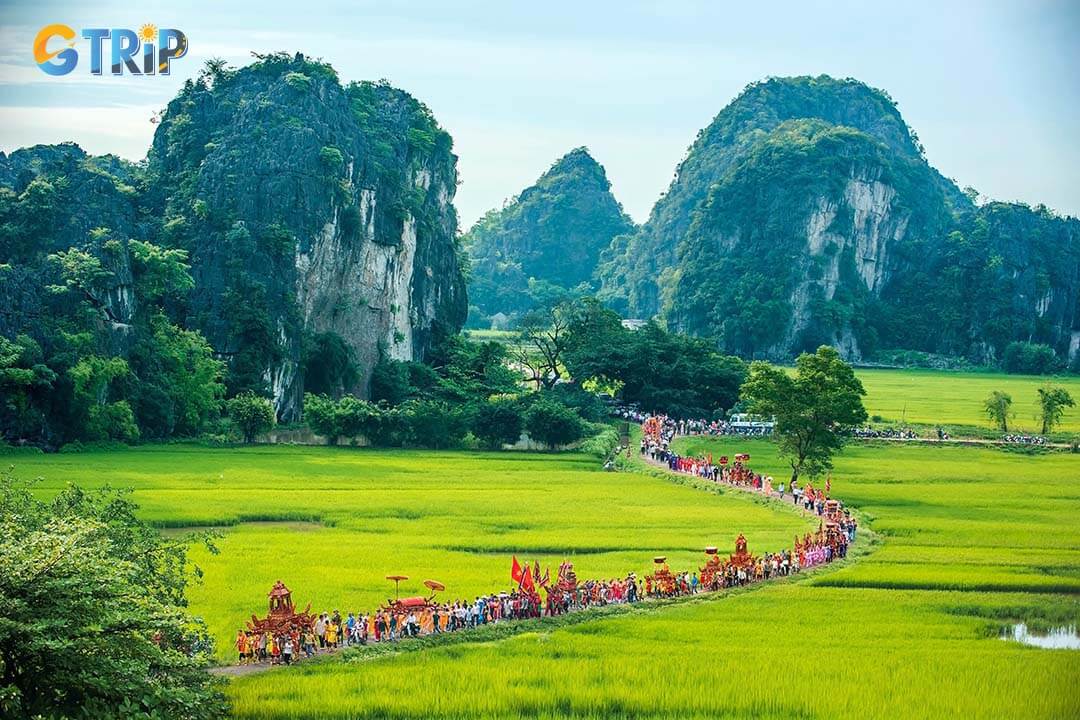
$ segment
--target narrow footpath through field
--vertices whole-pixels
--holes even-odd
[[[834,560],[844,560],[849,557],[848,545],[854,546],[856,538],[852,527],[850,539],[845,536],[841,554],[834,554],[821,532],[814,536],[807,532],[805,544],[797,546],[798,555],[791,555],[793,569],[790,573],[756,576],[751,570],[737,585],[708,588],[703,581],[700,591],[669,596],[643,596],[634,601],[572,608],[562,614],[517,619],[456,630],[426,634],[393,642],[381,642],[317,650],[312,658],[297,658],[293,663],[303,663],[326,660],[347,650],[351,654],[362,653],[366,656],[384,656],[467,642],[482,642],[506,638],[552,625],[562,626],[582,623],[631,611],[655,612],[672,604],[750,591],[778,582],[791,582],[837,564]],[[768,487],[759,487],[701,477],[695,473],[677,470],[648,453],[637,454],[627,447],[627,464],[631,472],[646,472],[674,478],[695,480],[691,485],[698,489],[736,490],[761,497],[772,503],[782,504],[786,509],[797,511],[806,519],[818,518],[820,514],[804,508]],[[209,672],[224,677],[240,677],[263,672],[284,665],[267,662],[214,666]],[[860,550],[854,557],[865,553],[867,544],[864,540],[859,543]],[[860,538],[872,534],[862,529]],[[781,557],[779,553],[765,557]],[[719,555],[713,556],[719,564]],[[811,548],[812,537],[816,544]]]

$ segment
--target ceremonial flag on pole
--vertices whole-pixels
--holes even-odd
[[[514,581],[520,584],[522,582],[523,574],[522,568],[515,555],[512,560],[511,576]]]
[[[538,561],[534,561],[533,574],[533,581],[539,582],[541,577],[540,572],[540,566]]]
[[[526,571],[523,575],[520,585],[520,587],[530,593],[535,593],[535,585],[532,577],[530,573]]]
[[[544,575],[539,584],[543,587],[547,587],[550,582],[550,568],[545,569]]]
[[[830,493],[831,491],[831,472],[827,477],[825,488],[825,493]]]

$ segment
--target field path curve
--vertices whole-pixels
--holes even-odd
[[[321,652],[315,658],[298,660],[294,664],[334,661],[344,657],[371,656],[383,657],[453,644],[491,642],[490,631],[497,628],[501,631],[496,639],[504,639],[543,628],[572,625],[613,617],[632,611],[659,612],[668,606],[751,592],[781,583],[796,582],[854,562],[871,550],[873,533],[863,526],[850,548],[859,548],[859,552],[849,552],[845,558],[813,566],[797,574],[753,582],[747,585],[668,598],[647,598],[632,604],[621,603],[574,611],[562,615],[511,621],[469,629],[389,643],[371,644]],[[628,472],[644,472],[682,483],[691,480],[691,487],[703,491],[710,485],[724,490],[737,490],[779,505],[808,519],[818,516],[774,495],[765,495],[752,488],[709,481],[703,478],[672,470],[664,463],[645,456],[638,456],[630,452],[628,456]],[[285,667],[266,663],[250,665],[220,665],[209,668],[212,674],[223,677],[243,677]]]

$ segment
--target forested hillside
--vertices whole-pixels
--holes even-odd
[[[858,82],[822,76],[772,79],[751,85],[701,132],[678,169],[677,177],[639,231],[616,239],[601,264],[602,299],[628,317],[663,317],[673,328],[715,339],[723,349],[743,355],[784,359],[823,343],[836,345],[850,358],[871,357],[882,350],[903,349],[962,356],[979,363],[995,363],[1011,341],[1049,343],[1063,362],[1075,348],[1080,277],[1080,221],[1058,217],[1046,209],[1003,203],[979,204],[927,164],[920,144],[887,94]]]
[[[458,177],[450,139],[421,102],[384,83],[341,83],[330,65],[278,52],[237,71],[213,61],[163,110],[146,163],[135,165],[110,157],[91,157],[73,144],[33,147],[0,156],[0,374],[3,393],[0,422],[4,437],[57,445],[74,440],[127,439],[197,433],[220,416],[221,399],[244,391],[269,397],[281,419],[298,419],[304,387],[318,392],[367,394],[370,373],[381,359],[422,360],[436,339],[456,333],[464,321],[467,307],[453,199]]]
[[[596,291],[594,275],[601,252],[606,249],[614,237],[632,230],[633,224],[612,194],[604,168],[592,158],[586,148],[577,148],[558,160],[538,180],[502,209],[489,211],[463,238],[471,259],[469,293],[471,309],[470,324],[477,326],[490,326],[492,316],[498,315],[506,322],[537,305],[543,305],[566,293],[590,294]]]

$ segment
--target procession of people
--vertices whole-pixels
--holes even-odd
[[[641,576],[633,572],[614,579],[578,581],[571,562],[562,562],[554,579],[537,562],[520,564],[514,556],[510,574],[513,585],[505,591],[452,602],[435,602],[433,598],[410,598],[403,602],[393,601],[373,612],[322,612],[316,616],[294,611],[289,590],[280,581],[270,593],[270,616],[238,630],[235,642],[239,664],[263,663],[289,665],[301,659],[355,645],[396,642],[402,639],[469,630],[492,624],[566,614],[604,606],[712,592],[786,576],[844,557],[855,536],[857,521],[839,501],[829,497],[831,480],[820,489],[775,483],[771,477],[752,471],[746,453],[722,458],[682,456],[671,450],[671,443],[680,431],[696,429],[662,415],[640,416],[643,434],[640,451],[643,458],[672,470],[793,503],[820,518],[818,531],[795,538],[792,547],[757,556],[750,553],[745,539],[740,533],[734,554],[724,561],[715,547],[706,548],[707,560],[702,568],[672,572],[663,556],[654,557],[655,571]],[[428,586],[440,589],[442,584],[427,580]]]

